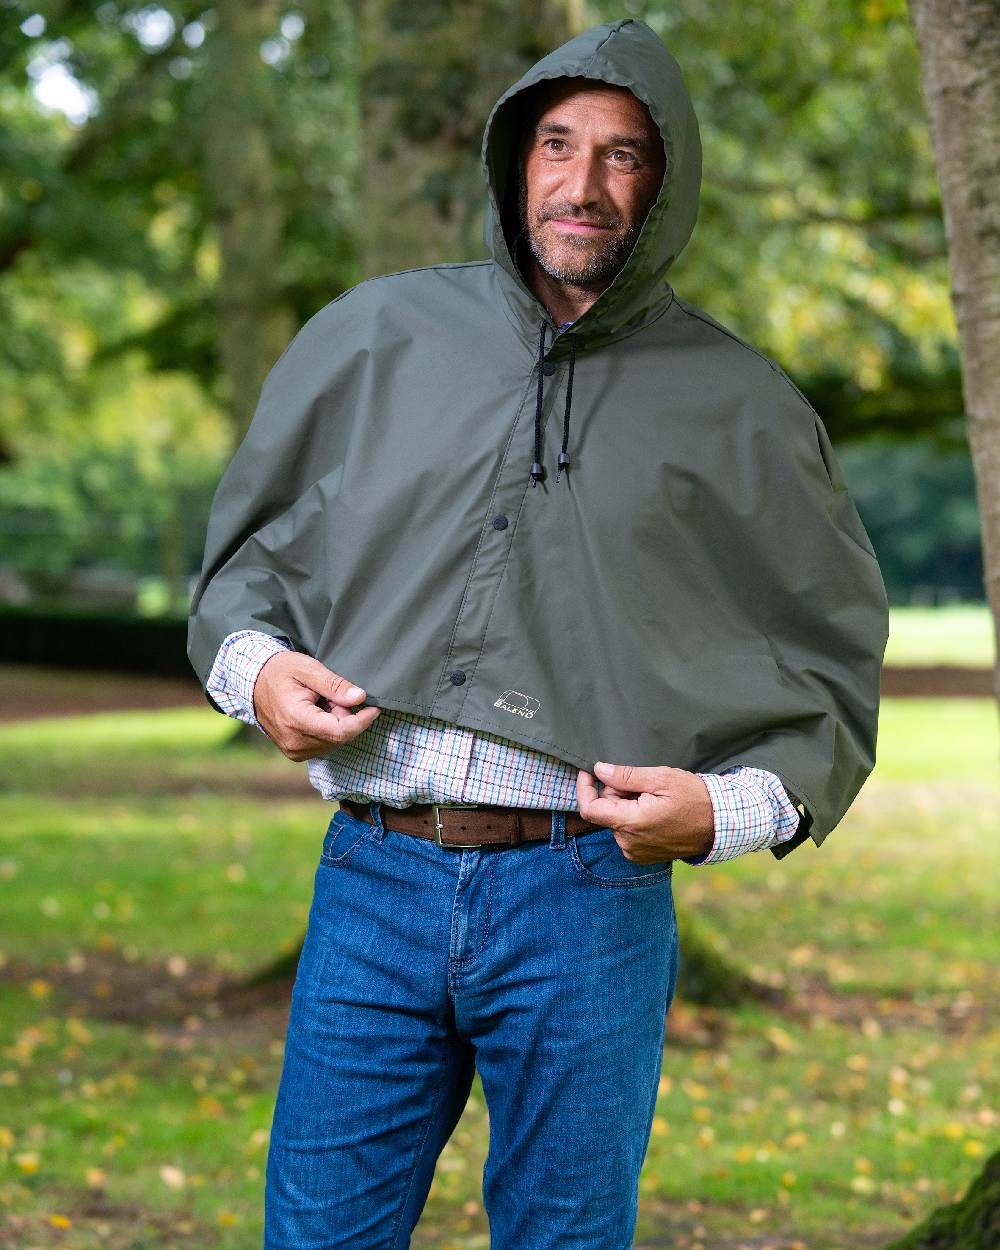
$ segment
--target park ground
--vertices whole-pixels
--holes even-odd
[[[298,766],[271,752],[229,743],[236,726],[203,705],[139,709],[126,699],[127,710],[8,718],[0,730],[0,1247],[130,1250],[251,1250],[261,1244],[263,1172],[288,1010],[288,980],[252,992],[239,988],[242,977],[298,945],[307,916],[313,875],[329,813]],[[658,1106],[641,1183],[636,1250],[863,1250],[882,1246],[940,1203],[962,1194],[1000,1138],[1000,963],[997,958],[1000,786],[996,708],[987,698],[886,698],[883,703],[876,770],[845,819],[820,850],[808,843],[780,863],[765,851],[722,866],[676,872],[680,936],[696,922],[772,993],[725,1012],[678,1000],[670,1012]],[[489,1240],[480,1187],[489,1120],[477,1077],[464,1116],[443,1154],[413,1245],[420,1250],[487,1250]],[[29,689],[60,685],[57,676],[0,668],[0,704]],[[100,688],[77,676],[74,688],[84,707],[102,706]]]

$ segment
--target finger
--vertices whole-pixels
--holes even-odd
[[[634,799],[621,797],[615,794],[609,794],[606,787],[603,794],[598,795],[595,779],[592,774],[584,770],[579,771],[577,781],[577,791],[578,805],[581,815],[591,823],[618,828],[627,828],[634,817],[637,805]]]
[[[306,656],[296,668],[290,672],[289,676],[310,691],[327,699],[331,702],[343,706],[351,706],[364,700],[366,694],[365,689],[330,669],[314,658]]]
[[[576,785],[576,791],[578,806],[581,810],[583,806],[596,800],[599,796],[596,781],[592,773],[585,770],[579,770]]]
[[[371,704],[354,713],[335,705],[329,711],[325,711],[313,704],[304,704],[296,707],[288,722],[289,729],[311,737],[322,743],[343,743],[365,731],[378,716],[380,709]]]
[[[634,817],[636,813],[636,800],[601,796],[586,806],[586,812],[581,806],[581,814],[587,820],[593,823],[622,830],[631,830]]]
[[[328,737],[321,738],[295,730],[291,742],[281,748],[287,757],[300,762],[305,760],[327,756],[341,747],[350,743],[354,737],[358,736],[358,732],[345,730],[343,738],[332,739]]]
[[[620,792],[636,793],[643,792],[654,792],[663,788],[667,783],[671,769],[666,767],[644,767],[629,765],[615,765],[598,760],[595,764],[594,772],[598,779]]]
[[[596,781],[592,773],[579,769],[577,781],[577,797],[578,801],[582,798],[588,802],[603,796],[627,798],[630,792],[616,788],[604,782],[602,790],[598,791]]]
[[[277,695],[279,712],[290,724],[294,722],[294,718],[302,716],[312,717],[313,713],[318,710],[325,715],[334,715],[351,716],[357,701],[349,698],[343,692],[338,700],[331,694],[318,693],[312,686],[320,683],[305,684],[293,674],[289,686],[280,688]],[[366,697],[362,692],[361,699]]]

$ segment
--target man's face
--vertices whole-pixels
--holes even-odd
[[[661,136],[645,105],[626,89],[571,78],[554,82],[533,123],[522,137],[519,200],[520,224],[537,265],[558,282],[588,290],[604,291],[627,260],[650,208],[656,200],[666,167]]]

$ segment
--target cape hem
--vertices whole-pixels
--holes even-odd
[[[584,757],[548,741],[536,735],[505,732],[503,727],[473,716],[460,714],[453,719],[443,715],[424,703],[418,703],[393,696],[372,693],[366,688],[367,697],[364,705],[372,705],[391,710],[398,710],[440,721],[455,727],[479,731],[527,748],[539,750],[575,767],[591,771],[596,759],[590,762]],[[516,721],[512,728],[519,728],[522,722]]]

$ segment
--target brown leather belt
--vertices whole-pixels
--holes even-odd
[[[469,848],[495,844],[510,845],[551,838],[553,813],[548,809],[477,804],[471,805],[418,803],[400,809],[382,803],[379,810],[385,828],[435,841],[442,847]],[[583,819],[577,812],[566,811],[566,835],[583,834],[603,827]],[[341,798],[339,805],[351,815],[367,823],[374,823],[369,804]]]

